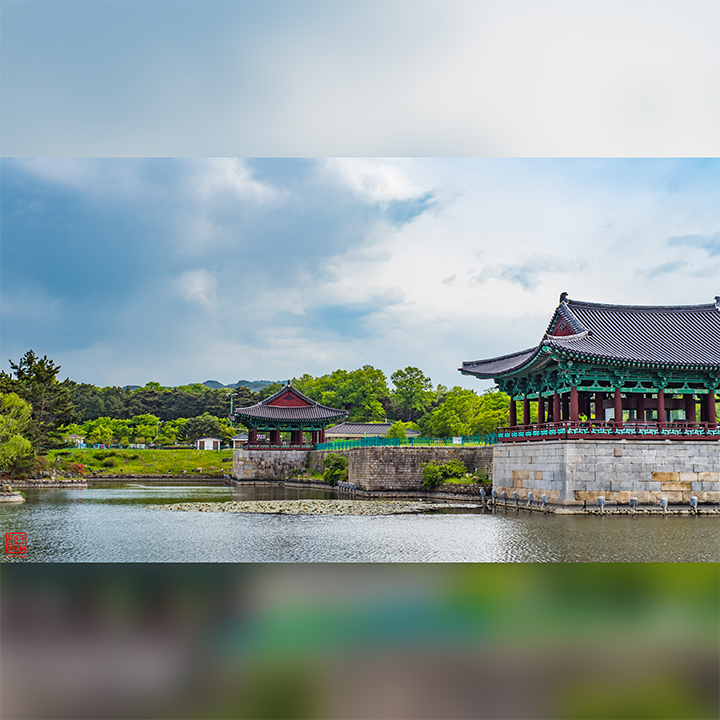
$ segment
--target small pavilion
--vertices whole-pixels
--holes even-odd
[[[317,443],[325,441],[325,427],[348,415],[346,410],[327,407],[309,398],[294,387],[288,381],[287,385],[273,395],[252,406],[236,409],[231,417],[248,428],[248,439],[244,449],[308,449]],[[258,431],[269,434],[268,441],[261,441],[258,437]],[[281,432],[290,432],[290,443],[283,442]],[[311,443],[306,443],[305,433],[311,433]]]
[[[460,371],[464,374],[495,381],[499,389],[511,396],[509,426],[498,429],[498,441],[505,442],[580,438],[617,439],[628,438],[700,440],[720,439],[716,409],[716,392],[720,384],[720,296],[711,304],[683,306],[631,306],[600,304],[571,300],[564,292],[540,343],[529,349],[494,358],[463,363]]]

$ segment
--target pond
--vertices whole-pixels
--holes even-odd
[[[132,482],[97,483],[81,489],[26,490],[27,503],[0,506],[1,531],[27,533],[27,555],[2,557],[5,562],[520,562],[720,562],[720,522],[717,516],[558,516],[512,510],[485,510],[460,507],[414,514],[374,516],[295,515],[167,511],[149,506],[192,501],[215,502],[254,500],[333,499],[337,491],[287,487],[281,484],[234,487],[136,479]]]

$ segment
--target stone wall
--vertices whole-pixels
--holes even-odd
[[[469,472],[475,472],[492,477],[492,447],[486,446],[465,447],[461,446],[423,447],[399,446],[379,446],[355,448],[335,452],[348,458],[349,462],[349,481],[355,483],[358,489],[372,491],[407,491],[420,489],[422,484],[422,465],[429,462],[441,464],[455,458],[465,464]],[[332,451],[326,450],[314,451],[308,454],[308,467],[315,472],[322,472],[324,458]]]
[[[558,440],[544,442],[506,443],[495,446],[493,454],[493,487],[499,493],[506,491],[511,498],[514,490],[524,499],[531,490],[536,500],[545,492],[549,502],[562,505],[596,504],[598,496],[604,496],[607,503],[627,504],[635,496],[640,504],[657,504],[661,497],[667,497],[669,503],[686,504],[694,494],[700,504],[720,502],[720,443],[716,441],[608,440],[604,441]]]
[[[235,449],[233,453],[232,478],[237,481],[248,480],[286,480],[294,469],[305,469],[309,450],[255,450]]]

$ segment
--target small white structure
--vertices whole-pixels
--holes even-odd
[[[81,447],[85,447],[85,437],[77,434],[69,434],[67,440],[68,442],[73,444],[74,446],[79,448]]]
[[[207,437],[198,439],[196,443],[196,448],[199,450],[220,450],[221,440],[217,438]]]

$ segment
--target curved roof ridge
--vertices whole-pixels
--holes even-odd
[[[664,306],[646,305],[628,305],[601,303],[593,303],[585,301],[567,299],[568,306],[572,305],[580,308],[618,310],[626,310],[635,312],[640,311],[652,312],[661,311],[703,311],[717,309],[717,305],[713,303],[694,305],[668,305]]]
[[[526,354],[539,349],[542,343],[530,348],[512,353],[491,358],[474,361],[464,361],[462,365],[476,365],[482,363],[487,363],[510,359],[522,355]]]

